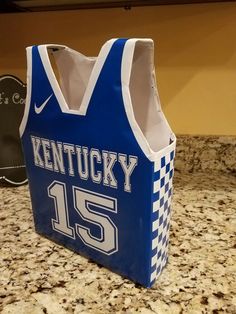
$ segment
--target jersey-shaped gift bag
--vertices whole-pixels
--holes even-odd
[[[41,45],[27,48],[28,71],[27,76],[27,101],[24,115],[20,128],[29,182],[36,231],[50,239],[85,256],[126,277],[147,287],[151,286],[159,275],[166,263],[169,238],[170,212],[172,189],[173,167],[176,140],[162,112],[156,87],[153,57],[153,41],[149,39],[112,39],[105,43],[97,58],[87,57],[65,46],[57,45]],[[50,61],[49,54],[54,55],[60,78],[60,86]]]

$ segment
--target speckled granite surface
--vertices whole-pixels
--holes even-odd
[[[34,232],[27,185],[17,188],[0,188],[1,209],[0,214],[0,242],[1,248],[0,261],[0,306],[2,313],[32,314],[45,313],[51,314],[72,313],[94,313],[98,314],[113,313],[215,313],[236,313],[236,207],[236,177],[232,175],[202,174],[204,173],[185,174],[175,173],[175,188],[172,219],[170,252],[168,265],[159,279],[152,289],[147,289],[140,287],[68,250],[61,247],[38,235]]]
[[[175,169],[176,169],[182,172],[190,172],[201,171],[205,172],[220,171],[228,173],[236,173],[236,136],[186,136],[182,135],[177,137],[177,151],[175,163]]]
[[[169,263],[152,289],[145,289],[133,283],[38,235],[34,232],[28,186],[13,188],[0,188],[0,313],[7,314],[60,314],[64,313],[87,314],[125,313],[162,314],[188,313],[192,314],[205,313],[236,313],[236,179],[235,172],[236,140],[224,138],[208,138],[204,141],[200,136],[193,139],[183,136],[179,138],[174,183],[174,193],[169,255]]]

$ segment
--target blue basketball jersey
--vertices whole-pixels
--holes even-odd
[[[126,277],[147,287],[152,285],[161,272],[167,261],[167,255],[169,234],[175,138],[161,110],[155,83],[155,75],[153,65],[153,42],[149,39],[114,39],[105,43],[97,58],[89,58],[65,46],[55,45],[42,45],[27,48],[28,71],[27,76],[27,102],[20,130],[28,176],[36,232]],[[50,52],[55,56],[61,81],[59,85],[49,57]]]

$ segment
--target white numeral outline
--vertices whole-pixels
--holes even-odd
[[[92,236],[90,228],[78,223],[75,223],[75,228],[71,227],[69,220],[69,214],[67,200],[67,194],[66,183],[55,180],[47,187],[48,196],[53,199],[56,218],[51,218],[51,224],[53,230],[62,234],[75,240],[77,235],[85,245],[105,254],[110,255],[118,251],[118,229],[110,217],[104,213],[98,212],[98,208],[117,214],[117,199],[85,189],[80,188],[76,186],[72,186],[73,196],[73,202],[74,208],[82,220],[89,223],[89,224],[98,226],[101,233],[101,237]],[[97,209],[96,210],[91,208],[91,206]]]
[[[60,233],[73,239],[75,239],[75,232],[74,228],[70,226],[69,219],[67,200],[67,194],[66,187],[65,183],[58,181],[54,180],[48,187],[48,196],[54,200],[54,205],[56,217],[56,219],[51,219],[52,226],[53,230],[54,230]],[[61,193],[63,196],[62,200],[60,197]]]
[[[117,213],[117,199],[101,194],[88,190],[73,186],[73,192],[74,206],[81,218],[85,221],[92,224],[96,225],[100,228],[101,232],[101,238],[97,238],[91,234],[90,229],[80,224],[75,224],[76,233],[80,238],[84,244],[90,247],[107,255],[111,255],[118,251],[118,230],[114,223],[108,215],[101,213],[90,208],[90,204],[91,205],[97,208],[101,208],[105,210],[110,212]],[[85,195],[83,203],[81,205],[80,201],[83,197],[78,198],[78,194]],[[107,245],[113,245],[110,249],[101,248]],[[95,216],[96,216],[99,221],[95,221],[90,218]],[[108,237],[106,236],[107,231],[109,233],[114,232],[112,237],[110,233]],[[99,202],[95,202],[92,198],[99,200],[102,200]]]

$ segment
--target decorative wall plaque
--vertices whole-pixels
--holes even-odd
[[[0,77],[0,184],[7,184],[20,185],[27,182],[27,180],[19,133],[19,126],[23,115],[26,96],[26,85],[18,78],[12,75],[4,75]]]

